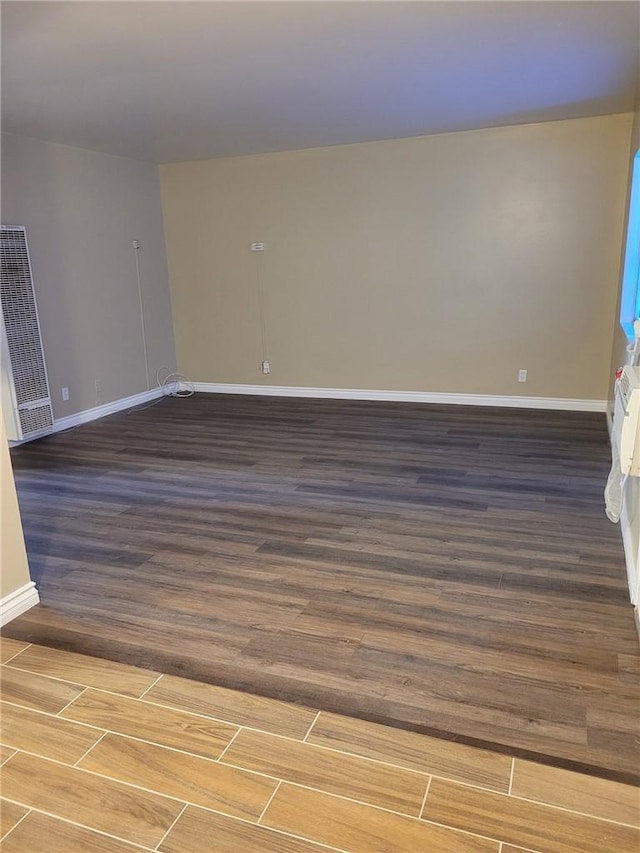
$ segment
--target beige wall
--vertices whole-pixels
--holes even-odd
[[[0,584],[0,599],[19,589],[29,582],[30,578],[20,517],[2,413],[0,410],[0,459],[1,495],[0,513],[1,523],[0,552],[1,559]]]
[[[627,178],[631,115],[610,116],[274,154],[165,165],[160,170],[179,368],[196,381],[606,399]],[[267,356],[272,362],[272,375],[264,378],[258,370],[263,356],[257,294],[263,288]],[[252,240],[268,244],[264,255],[248,251]],[[519,367],[530,371],[527,384],[516,382]]]
[[[147,346],[153,387],[158,366],[175,367],[175,359],[157,167],[150,164],[60,145],[2,135],[2,223],[26,226],[55,417],[59,418],[147,390],[133,239],[141,242],[140,259]],[[70,388],[70,402],[62,402],[61,387]],[[101,392],[96,394],[96,379],[101,385]]]

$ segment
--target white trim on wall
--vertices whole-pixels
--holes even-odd
[[[479,394],[459,394],[435,392],[422,392],[335,388],[327,388],[194,382],[193,386],[196,392],[293,397],[301,397],[427,403],[525,408],[607,412],[607,400],[487,395]]]
[[[52,433],[58,432],[105,417],[123,410],[129,409],[161,397],[164,392],[162,388],[157,388],[143,392],[67,416],[54,420]],[[13,447],[27,442],[33,439],[26,439],[22,441],[9,441],[9,446]],[[38,439],[44,436],[39,434]]]
[[[39,603],[40,599],[34,582],[32,581],[0,599],[0,626],[4,626],[34,606]]]
[[[54,431],[59,431],[98,419],[117,412],[137,406],[162,396],[163,392],[163,388],[157,388],[143,392],[86,410],[58,419],[54,420]]]

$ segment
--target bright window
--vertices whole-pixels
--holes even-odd
[[[633,163],[631,192],[622,287],[620,314],[620,323],[628,339],[633,341],[635,337],[633,324],[636,319],[640,319],[640,150],[637,151]]]

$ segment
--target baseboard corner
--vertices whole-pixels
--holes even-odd
[[[4,626],[39,603],[40,599],[35,583],[31,581],[0,599],[0,627]]]

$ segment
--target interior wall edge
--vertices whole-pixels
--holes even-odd
[[[17,594],[31,583],[31,579],[23,533],[20,513],[15,486],[11,458],[9,453],[2,409],[0,408],[0,502],[1,509],[0,518],[0,564],[2,568],[0,575],[0,606],[0,613],[4,612],[3,601]]]

